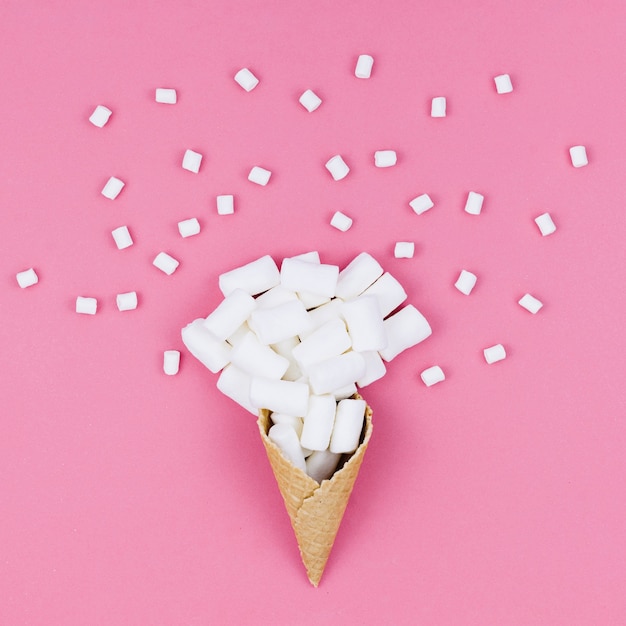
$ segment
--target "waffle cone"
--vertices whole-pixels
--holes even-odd
[[[372,431],[372,411],[368,405],[359,447],[353,454],[347,455],[340,461],[339,468],[329,480],[325,480],[320,484],[289,462],[282,454],[280,450],[267,436],[271,423],[269,410],[261,410],[257,422],[265,449],[294,530],[304,565],[310,581],[316,588],[321,578],[361,465]]]

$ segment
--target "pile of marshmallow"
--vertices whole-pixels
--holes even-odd
[[[368,253],[362,251],[341,272],[338,266],[321,263],[317,251],[283,259],[280,269],[269,255],[220,275],[218,284],[225,298],[207,317],[194,320],[182,330],[182,339],[188,350],[213,373],[220,373],[217,384],[219,390],[256,416],[260,409],[270,410],[272,423],[268,436],[291,462],[319,482],[332,476],[342,455],[354,452],[358,447],[366,409],[366,401],[355,397],[357,390],[383,377],[386,372],[385,363],[429,336],[432,331],[425,317],[411,304],[400,307],[408,297],[401,284]]]

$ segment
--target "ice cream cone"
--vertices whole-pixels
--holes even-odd
[[[325,480],[320,484],[296,467],[284,457],[280,450],[267,436],[268,431],[271,426],[270,412],[265,410],[260,411],[258,425],[264,446],[293,527],[306,571],[310,581],[316,588],[321,578],[361,465],[372,431],[372,411],[368,405],[359,446],[355,452],[342,458],[337,470],[329,480]]]

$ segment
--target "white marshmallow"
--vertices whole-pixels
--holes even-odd
[[[432,99],[431,108],[431,117],[439,118],[446,117],[446,97],[436,97]]]
[[[355,382],[365,374],[365,361],[361,353],[350,351],[315,364],[309,368],[309,381],[312,389],[315,394],[320,395],[331,393],[345,386]]]
[[[374,155],[375,166],[380,168],[384,168],[388,167],[395,166],[397,162],[397,153],[393,150],[384,150],[382,151],[376,151]]]
[[[227,337],[226,341],[233,347],[251,330],[247,322],[242,323],[232,334]]]
[[[509,74],[494,76],[494,80],[497,92],[499,94],[509,93],[513,91],[512,83]]]
[[[388,315],[407,299],[407,295],[401,284],[389,273],[387,271],[362,293],[363,296],[370,295],[377,296],[381,314],[384,318]]]
[[[123,181],[115,177],[110,177],[101,192],[101,194],[108,198],[113,200],[118,196],[125,184]]]
[[[569,149],[571,161],[573,166],[577,168],[585,166],[588,164],[588,160],[585,146],[581,145],[577,145],[572,147]]]
[[[20,288],[25,288],[29,287],[38,283],[38,277],[33,267],[18,273],[17,272],[16,277],[17,281]]]
[[[396,242],[394,249],[394,258],[413,258],[415,250],[415,242]]]
[[[232,364],[227,364],[221,372],[216,384],[218,390],[251,413],[257,417],[258,411],[250,402],[250,391],[251,377]]]
[[[256,303],[255,299],[242,289],[235,289],[208,315],[204,322],[204,326],[218,339],[225,340],[229,337],[245,322],[256,307]]]
[[[385,320],[384,324],[388,340],[388,347],[379,352],[381,357],[388,362],[392,360],[402,352],[407,349],[419,343],[432,334],[432,330],[427,320],[413,305],[410,304]]]
[[[321,262],[320,256],[318,251],[314,250],[308,252],[295,255],[289,258],[293,258],[308,262],[320,264]]]
[[[308,409],[304,418],[302,432],[300,438],[300,442],[302,446],[310,450],[319,451],[327,449],[329,445],[335,418],[336,405],[335,398],[331,395],[310,395]]]
[[[217,209],[217,213],[220,215],[229,215],[234,213],[234,195],[218,195],[216,199]]]
[[[481,212],[484,199],[484,196],[476,192],[470,191],[468,196],[464,210],[468,213],[474,215],[479,215]]]
[[[124,249],[134,244],[128,229],[126,226],[122,226],[115,229],[111,233],[118,249]]]
[[[172,104],[176,104],[177,100],[177,93],[175,89],[169,88],[156,88],[155,93],[155,101],[159,103]]]
[[[308,89],[300,96],[299,101],[300,103],[307,111],[312,112],[316,110],[321,105],[322,101],[312,90]]]
[[[305,291],[314,294],[330,298],[334,297],[339,273],[339,268],[335,265],[311,263],[297,258],[285,258],[282,263],[280,273],[281,283],[283,286],[296,292]]]
[[[250,331],[235,345],[230,353],[230,359],[233,364],[243,371],[253,376],[261,376],[272,379],[280,379],[286,371],[289,365],[289,360],[273,351],[271,347],[261,344],[255,334]]]
[[[182,168],[186,170],[190,171],[194,173],[198,173],[199,171],[202,159],[202,154],[196,152],[188,148],[185,152],[182,163]]]
[[[353,397],[357,392],[356,383],[350,383],[332,391],[332,395],[337,402],[341,400]]]
[[[131,292],[122,293],[116,295],[116,304],[119,311],[136,310],[138,302],[136,291]]]
[[[181,237],[185,238],[196,235],[200,233],[200,224],[197,218],[192,218],[178,222],[178,229]]]
[[[317,482],[321,484],[322,481],[328,479],[333,475],[341,457],[341,453],[333,453],[329,450],[315,451],[306,459],[306,473]]]
[[[243,68],[235,74],[234,79],[245,91],[249,92],[253,89],[259,84],[259,80],[248,68]]]
[[[276,343],[271,344],[271,348],[278,354],[288,359],[289,365],[282,378],[285,380],[295,381],[302,377],[302,373],[293,355],[294,348],[299,345],[300,341],[297,337],[291,337]]]
[[[272,173],[268,170],[258,166],[254,166],[251,170],[248,176],[248,180],[252,182],[261,186],[265,186],[269,181]]]
[[[309,311],[309,320],[311,323],[311,328],[298,334],[301,340],[303,340],[308,336],[327,322],[335,318],[341,319],[341,307],[343,300],[339,298],[334,298],[327,303]]]
[[[434,204],[428,194],[425,193],[418,196],[413,199],[409,204],[415,213],[419,215],[423,213],[432,208]]]
[[[374,351],[366,351],[361,353],[365,361],[365,365],[366,367],[364,375],[356,381],[357,385],[362,388],[382,378],[386,373],[386,367],[378,352]]]
[[[547,212],[535,218],[535,221],[540,230],[542,236],[547,236],[554,233],[556,230],[556,226],[553,221],[549,213]]]
[[[382,276],[384,270],[380,264],[367,252],[362,252],[353,259],[339,274],[336,289],[336,296],[345,300],[353,298],[361,294],[377,280]]]
[[[518,302],[518,304],[533,314],[535,314],[543,307],[543,303],[539,300],[531,295],[532,294],[526,293]]]
[[[363,54],[358,57],[355,69],[355,75],[357,78],[366,79],[370,78],[374,61],[373,57],[367,54]]]
[[[425,385],[429,387],[446,379],[443,371],[440,366],[435,365],[422,371],[420,375],[422,380]]]
[[[175,375],[179,372],[180,358],[180,352],[176,350],[165,350],[163,356],[163,370],[166,375]]]
[[[497,344],[488,348],[484,349],[484,357],[487,363],[491,364],[506,358],[506,353],[505,349],[502,344]]]
[[[326,169],[330,172],[334,180],[337,181],[342,179],[346,177],[350,170],[350,169],[340,155],[335,155],[328,160],[325,165]]]
[[[350,349],[352,342],[345,325],[341,319],[335,318],[331,319],[305,338],[298,345],[293,348],[293,356],[302,372],[306,372],[313,365],[339,355]]]
[[[271,256],[266,255],[247,264],[224,273],[219,276],[219,286],[222,293],[226,296],[236,288],[240,288],[251,295],[255,295],[274,287],[280,283],[280,274],[277,266]]]
[[[268,437],[280,450],[285,458],[289,461],[296,467],[306,473],[306,466],[304,456],[296,433],[293,428],[285,424],[276,424],[269,429],[268,433]]]
[[[361,433],[365,416],[366,404],[365,400],[361,399],[345,399],[338,402],[336,413],[334,426],[329,448],[332,453],[350,453],[355,451],[358,447]]]
[[[350,229],[353,223],[352,219],[340,211],[336,211],[331,218],[330,225],[339,230],[345,232]]]
[[[469,295],[474,287],[477,281],[477,276],[470,272],[463,269],[454,285],[460,292],[466,295]]]
[[[383,350],[387,345],[387,338],[377,297],[373,295],[362,295],[353,300],[344,303],[342,307],[342,313],[347,325],[349,335],[352,341],[352,349],[358,352]]]
[[[198,318],[182,329],[181,334],[183,342],[191,354],[207,367],[212,373],[216,373],[222,369],[229,363],[230,359],[231,346],[225,341],[220,340],[213,336],[211,332],[204,327],[204,318]]]
[[[265,309],[274,307],[287,302],[298,300],[298,295],[292,290],[280,285],[278,285],[266,291],[256,298],[256,309]]]
[[[102,128],[108,121],[112,113],[110,109],[102,105],[97,105],[97,106],[89,118],[90,122],[97,127]]]
[[[313,309],[318,307],[329,302],[331,298],[303,291],[299,291],[297,295],[307,310]]]
[[[293,428],[299,438],[302,432],[303,424],[303,417],[292,416],[280,413],[274,412],[270,416],[273,424],[285,424]]]
[[[265,345],[272,344],[297,335],[301,332],[309,329],[311,324],[308,313],[303,304],[298,300],[283,303],[274,307],[257,309],[251,313],[250,324],[260,341]]]
[[[153,265],[168,275],[172,275],[179,265],[179,262],[168,254],[164,252],[160,252],[155,258],[153,262]]]
[[[76,300],[76,312],[82,314],[96,315],[97,310],[97,299],[92,297],[86,297],[78,296]]]
[[[259,410],[263,408],[280,413],[302,417],[307,413],[310,389],[307,384],[298,382],[279,380],[273,380],[261,377],[252,377],[250,385],[250,403]]]

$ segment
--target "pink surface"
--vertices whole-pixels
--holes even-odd
[[[626,420],[624,306],[625,163],[624,2],[547,2],[412,2],[379,3],[197,2],[114,2],[4,2],[0,10],[1,107],[0,284],[2,358],[0,452],[0,623],[5,624],[438,624],[625,624]],[[433,336],[392,363],[387,377],[364,391],[375,412],[374,437],[320,587],[315,591],[306,580],[289,523],[250,415],[219,394],[214,376],[184,352],[178,377],[162,374],[162,350],[181,349],[180,327],[218,304],[217,275],[268,252],[276,258],[317,248],[325,261],[342,265],[366,249],[400,280],[434,328]],[[344,181],[334,182],[322,165],[340,152],[353,170]],[[168,278],[150,264],[161,249],[181,260],[180,270]],[[463,267],[478,274],[478,285],[468,298],[451,286]],[[247,94],[231,78],[244,65],[261,78],[259,87]],[[352,69],[360,52],[376,58],[371,80],[357,80]],[[436,362],[448,379],[431,389],[422,385],[418,372]],[[77,294],[99,298],[97,316],[78,316],[73,309]],[[131,290],[140,293],[137,311],[118,313],[114,294]],[[175,223],[195,215],[203,225],[201,235],[183,241]],[[397,149],[399,165],[386,171],[373,167],[373,152]],[[187,147],[205,154],[198,176],[179,167]],[[407,201],[427,191],[437,206],[420,217],[411,212]],[[236,195],[236,214],[218,217],[213,199],[224,192]],[[462,212],[468,190],[485,194],[483,213],[477,217]],[[136,245],[118,252],[109,231],[126,224]],[[354,217],[353,229],[341,234],[327,224],[336,209]],[[115,111],[103,130],[86,121],[97,103]],[[175,87],[180,97],[175,107],[154,103],[155,87]],[[509,358],[488,367],[481,350],[502,341]],[[111,174],[128,183],[114,202],[99,192]],[[515,304],[527,290],[546,304],[535,317]],[[549,210],[559,230],[542,238],[532,219]],[[245,180],[253,164],[273,170],[265,189]],[[310,115],[296,100],[309,87],[325,101]],[[586,144],[590,166],[573,169],[567,148]],[[21,291],[14,274],[33,265],[40,284]],[[414,260],[392,258],[397,240],[416,241]],[[431,119],[430,98],[448,97],[448,118]],[[515,91],[497,95],[492,76],[510,72]]]

